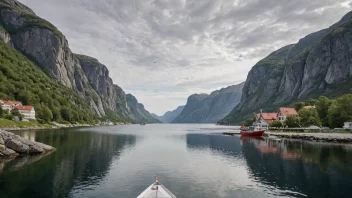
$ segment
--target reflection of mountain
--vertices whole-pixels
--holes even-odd
[[[4,172],[0,177],[0,193],[2,198],[11,197],[23,197],[19,195],[33,194],[35,191],[36,197],[68,197],[70,191],[74,186],[82,189],[91,187],[98,184],[105,177],[114,158],[118,158],[122,151],[129,146],[134,146],[136,140],[134,135],[115,135],[99,133],[83,132],[67,132],[66,128],[65,130],[58,130],[51,132],[36,132],[36,141],[44,142],[57,148],[57,151],[50,155],[35,163],[35,166],[28,166],[15,172]],[[7,181],[1,177],[6,178],[7,174],[11,175],[12,179]],[[13,188],[16,186],[26,186],[26,188]]]
[[[345,162],[351,162],[350,157],[352,153],[347,151],[343,151],[338,147],[326,147],[314,145],[310,145],[299,142],[286,142],[276,143],[271,141],[243,140],[243,153],[250,171],[254,178],[257,178],[262,184],[271,185],[283,190],[290,190],[304,194],[310,197],[346,197],[346,194],[352,186],[352,172],[337,167],[334,161],[327,159],[339,159]],[[338,153],[342,154],[339,156],[332,156]],[[349,165],[344,164],[345,167]]]
[[[237,137],[232,137],[215,135],[203,134],[188,134],[186,135],[187,143],[187,147],[190,148],[200,149],[209,148],[211,149],[220,151],[225,153],[226,154],[240,154],[241,152],[241,148],[240,139]]]

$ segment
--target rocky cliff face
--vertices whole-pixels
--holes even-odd
[[[166,112],[163,116],[159,116],[155,114],[152,114],[153,117],[159,120],[164,123],[171,123],[182,111],[184,107],[185,106],[180,106],[175,109],[176,110]]]
[[[237,124],[261,109],[268,110],[276,110],[281,105],[288,105],[292,103],[296,100],[302,100],[311,97],[316,97],[323,95],[334,97],[346,93],[352,93],[352,66],[351,62],[352,42],[352,11],[346,15],[337,23],[326,29],[311,34],[300,40],[297,44],[286,46],[274,52],[256,64],[249,73],[246,80],[240,104],[224,119],[218,123],[223,124]]]
[[[171,122],[176,123],[214,123],[225,117],[239,102],[240,100],[244,83],[240,83],[242,84],[235,85],[212,92],[210,95],[206,94],[196,94],[192,95],[188,98],[187,103],[180,114]]]
[[[131,116],[121,114],[118,110],[118,100],[124,97],[124,93],[120,96],[116,90],[110,77],[108,69],[103,65],[93,58],[82,55],[77,55],[73,54],[69,47],[67,40],[57,28],[48,22],[35,15],[33,11],[24,5],[15,0],[4,0],[0,2],[0,38],[26,56],[36,62],[38,66],[50,76],[55,79],[60,83],[74,90],[87,100],[91,107],[91,111],[98,117],[109,117],[113,116],[122,120],[129,119]]]
[[[136,98],[132,95],[131,94],[127,94],[126,97],[127,104],[128,106],[129,114],[133,120],[134,120],[139,123],[160,123],[160,121],[156,119],[146,110],[145,109],[143,104],[139,103],[138,102]]]

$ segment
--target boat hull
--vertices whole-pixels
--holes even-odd
[[[240,132],[241,136],[257,137],[262,136],[264,134],[265,130],[261,130],[257,131],[242,131]]]

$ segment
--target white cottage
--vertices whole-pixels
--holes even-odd
[[[352,129],[352,122],[345,122],[344,125],[344,127],[342,128],[347,129]]]
[[[35,111],[34,107],[30,106],[18,106],[14,107],[14,108],[18,109],[20,113],[24,115],[24,119],[31,120],[32,120],[36,119],[35,115]]]

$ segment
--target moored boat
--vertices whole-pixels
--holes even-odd
[[[241,136],[248,136],[255,137],[262,136],[264,134],[265,130],[254,130],[252,131],[242,131],[240,132]]]
[[[163,198],[176,198],[176,196],[171,193],[166,187],[159,183],[158,178],[156,175],[155,180],[156,180],[155,183],[152,184],[140,194],[137,198],[156,198],[154,197]]]

